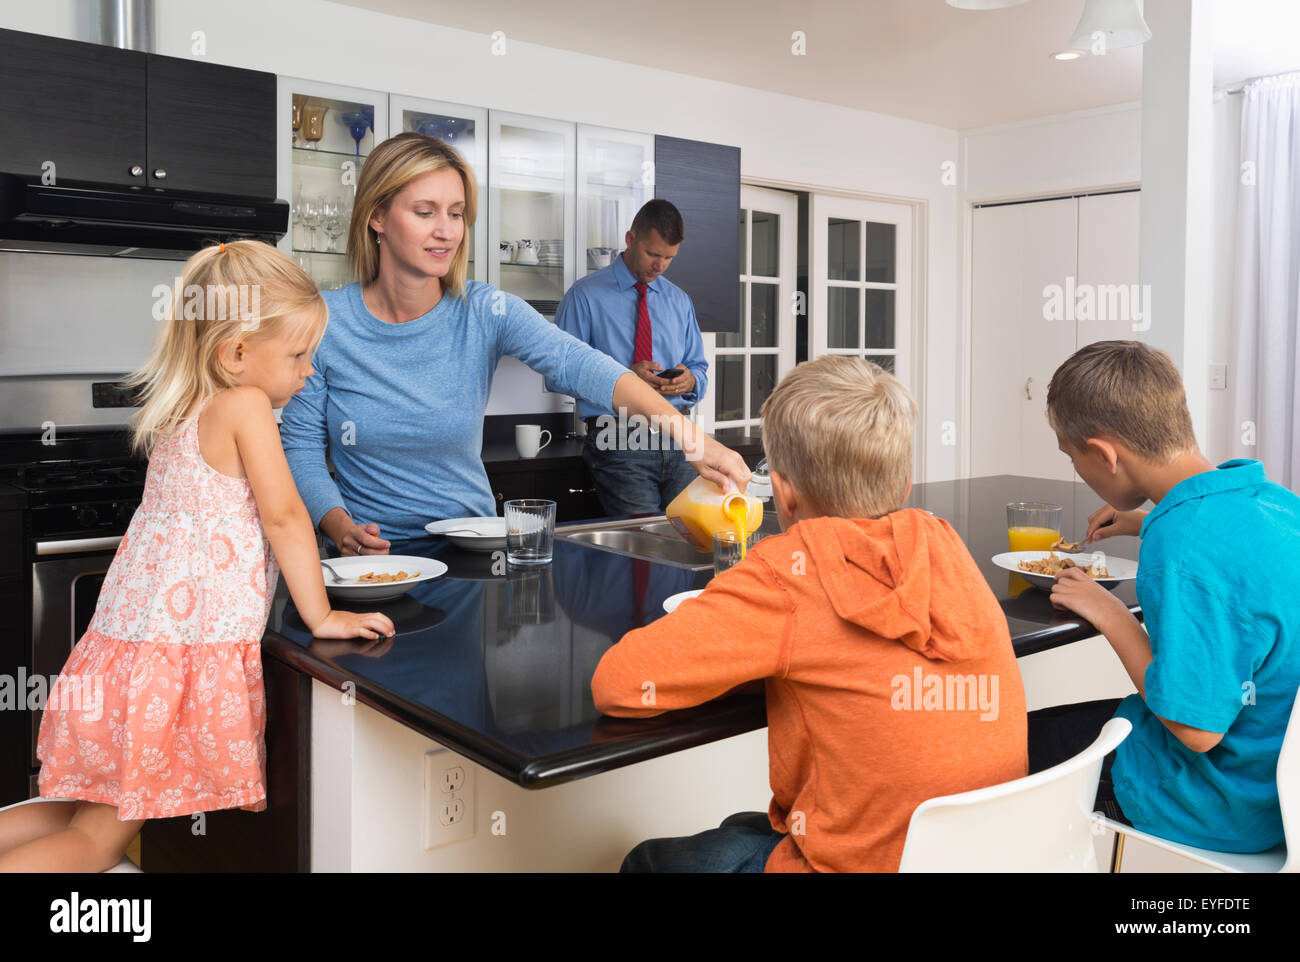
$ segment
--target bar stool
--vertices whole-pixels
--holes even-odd
[[[105,870],[105,873],[139,873],[143,871],[128,858],[124,856],[117,865]],[[75,799],[50,799],[37,797],[0,808],[0,813],[24,805],[75,801]]]

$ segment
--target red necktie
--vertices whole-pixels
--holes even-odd
[[[652,332],[647,303],[647,284],[638,281],[635,285],[638,293],[637,318],[633,364],[645,360],[652,360]]]

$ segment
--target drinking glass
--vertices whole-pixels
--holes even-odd
[[[1013,502],[1006,505],[1009,549],[1015,551],[1049,550],[1061,537],[1062,506],[1041,502]]]
[[[324,133],[324,120],[328,107],[321,105],[305,104],[303,108],[302,128],[303,136],[314,149],[319,149],[318,144]]]
[[[292,95],[291,119],[291,124],[293,132],[293,138],[292,143],[295,148],[299,145],[299,132],[302,126],[303,110],[307,99],[305,95],[299,94]]]
[[[340,122],[349,128],[350,133],[356,144],[356,156],[360,157],[360,146],[371,123],[363,111],[343,112],[339,117]]]
[[[507,534],[506,559],[509,564],[526,565],[545,564],[551,562],[554,535],[556,503],[550,500],[538,499],[519,499],[505,502],[505,515]]]
[[[323,214],[323,206],[319,197],[305,197],[302,206],[301,218],[304,226],[308,228],[310,232],[309,236],[308,249],[316,251],[316,229],[320,225]]]
[[[335,243],[338,237],[343,231],[343,222],[341,214],[341,206],[337,200],[327,200],[323,203],[322,212],[322,224],[328,239],[326,250],[330,252],[335,252]]]
[[[742,560],[742,543],[738,533],[733,531],[723,531],[716,533],[713,537],[713,555],[715,576],[720,574],[734,566]],[[744,544],[746,553],[754,547],[760,539],[760,535],[758,531],[750,533]]]

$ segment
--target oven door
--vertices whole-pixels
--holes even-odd
[[[49,679],[61,672],[73,648],[85,632],[94,614],[102,584],[122,537],[117,536],[59,541],[36,542],[36,559],[32,566],[32,672]],[[40,766],[35,753],[42,712],[33,711],[31,723],[30,763],[34,769]]]

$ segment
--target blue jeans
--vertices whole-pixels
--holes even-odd
[[[659,514],[665,510],[669,502],[698,475],[679,448],[663,450],[603,450],[597,446],[598,432],[590,430],[585,438],[583,455],[594,480],[598,497],[607,515]],[[662,436],[655,435],[652,439],[657,446]]]
[[[620,871],[625,873],[642,872],[673,873],[762,873],[769,855],[785,836],[772,830],[767,812],[746,812],[730,816],[723,821],[720,827],[691,836],[648,840],[637,845],[624,859]]]

